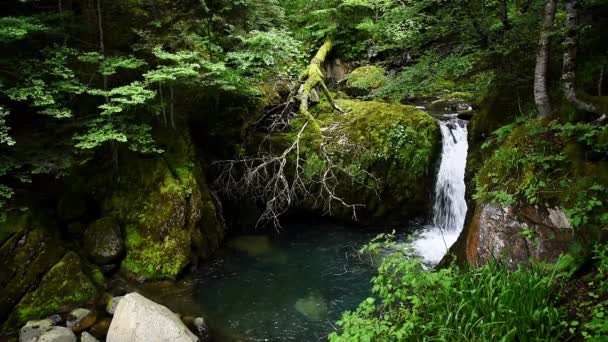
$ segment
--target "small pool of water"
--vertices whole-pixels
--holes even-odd
[[[344,311],[355,309],[362,300],[371,294],[371,280],[377,266],[365,255],[359,255],[358,250],[382,230],[348,226],[321,220],[298,221],[292,220],[285,223],[280,234],[270,232],[265,235],[243,235],[229,238],[211,260],[178,284],[166,282],[127,286],[183,315],[204,316],[208,323],[217,341],[308,341],[325,340],[326,336],[334,330],[334,325]]]

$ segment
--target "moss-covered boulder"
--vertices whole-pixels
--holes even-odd
[[[124,251],[124,243],[120,228],[116,220],[111,217],[104,217],[93,222],[85,231],[83,237],[83,243],[85,251],[93,262],[100,265],[111,263],[119,258]]]
[[[0,223],[0,321],[5,321],[12,309],[29,289],[35,286],[47,271],[61,258],[65,251],[57,234],[57,229],[50,224],[48,219],[40,218],[29,212],[9,214],[5,222]],[[13,326],[8,326],[4,328],[20,328]]]
[[[360,96],[369,94],[373,90],[380,88],[386,85],[388,78],[384,69],[377,66],[370,65],[357,68],[350,73],[347,78],[345,90],[349,95]]]
[[[32,319],[39,319],[58,312],[65,312],[70,308],[83,303],[90,299],[97,294],[97,290],[91,279],[87,276],[83,270],[83,265],[79,256],[73,252],[69,252],[45,274],[40,283],[34,290],[27,293],[18,303],[4,324],[3,328],[17,327]]]
[[[335,102],[345,113],[334,112],[328,103],[323,102],[311,110],[318,112],[317,117],[321,130],[322,139],[311,129],[305,131],[301,148],[306,160],[303,167],[305,176],[318,178],[328,167],[327,157],[331,158],[331,163],[343,172],[336,172],[337,184],[334,192],[347,203],[364,205],[357,209],[358,219],[365,221],[399,221],[422,214],[427,211],[433,189],[436,160],[440,147],[441,137],[437,123],[431,116],[415,107],[381,102],[342,99]],[[352,219],[352,209],[343,206],[337,201],[333,201],[330,216],[345,219]],[[285,141],[291,141],[304,123],[304,118],[297,118],[292,121],[292,129],[280,137]],[[304,202],[304,208],[318,208],[323,212],[327,212],[327,206],[319,207],[320,200],[314,199]]]
[[[121,265],[121,269],[128,274],[140,280],[157,279],[173,279],[183,270],[185,266],[199,258],[207,257],[218,246],[223,234],[223,225],[212,196],[206,185],[206,181],[189,137],[176,134],[159,138],[166,151],[162,156],[146,159],[128,155],[124,160],[119,184],[109,191],[102,204],[102,212],[119,220],[125,229],[125,238],[126,256]]]

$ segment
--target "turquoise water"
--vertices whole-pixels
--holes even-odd
[[[141,293],[183,315],[204,316],[211,329],[216,341],[315,341],[324,340],[344,311],[355,309],[362,300],[370,295],[371,287],[370,281],[377,266],[365,255],[359,255],[357,251],[372,238],[382,232],[377,229],[363,229],[359,227],[350,227],[325,221],[292,221],[286,223],[278,236],[274,231],[264,235],[243,235],[230,238],[211,260],[178,284],[162,283],[147,284],[137,288]]]

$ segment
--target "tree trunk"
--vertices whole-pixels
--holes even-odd
[[[564,94],[567,100],[579,110],[594,113],[605,117],[606,114],[600,108],[594,104],[586,102],[578,98],[576,92],[576,75],[577,39],[577,0],[566,0],[566,37],[564,43],[564,50],[562,76]]]
[[[268,125],[263,126],[271,132],[283,129],[289,126],[289,122],[294,116],[298,115],[306,119],[310,127],[321,137],[321,130],[317,121],[309,111],[309,102],[315,102],[317,91],[322,92],[333,109],[343,113],[344,111],[336,105],[327,86],[324,81],[324,76],[322,70],[323,64],[332,48],[333,44],[331,38],[327,38],[311,60],[308,66],[300,76],[297,83],[292,89],[285,102],[274,107],[269,110],[257,121],[256,125],[261,123],[270,121]]]
[[[556,0],[547,0],[545,6],[542,25],[540,29],[540,36],[538,49],[537,53],[534,80],[534,95],[535,101],[539,114],[539,118],[545,118],[549,116],[552,111],[550,99],[547,87],[547,72],[549,60],[549,51],[550,35],[552,30],[556,6]]]
[[[605,63],[601,68],[598,83],[598,91],[597,89],[598,96],[602,97],[602,91],[604,74]]]
[[[340,112],[344,111],[336,105],[323,79],[322,66],[326,58],[333,46],[333,41],[329,37],[319,49],[304,72],[302,74],[299,79],[300,85],[299,87],[295,87],[289,97],[290,102],[297,93],[299,96],[299,114],[305,117],[315,131],[320,132],[320,128],[316,120],[309,111],[309,104],[312,91],[317,87],[319,87],[333,108]]]
[[[500,3],[500,15],[501,21],[503,25],[503,30],[509,30],[511,26],[510,23],[508,13],[508,5],[507,0],[501,0]]]

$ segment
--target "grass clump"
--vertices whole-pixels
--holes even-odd
[[[460,270],[453,266],[432,272],[425,269],[421,261],[412,258],[406,253],[396,252],[385,259],[378,270],[378,275],[373,278],[373,296],[363,301],[355,311],[345,313],[338,323],[340,330],[330,335],[329,340],[334,342],[345,341],[538,341],[556,340],[563,333],[560,324],[564,314],[558,309],[553,291],[557,268],[537,267],[530,269],[521,268],[510,270],[497,260],[477,269]]]

